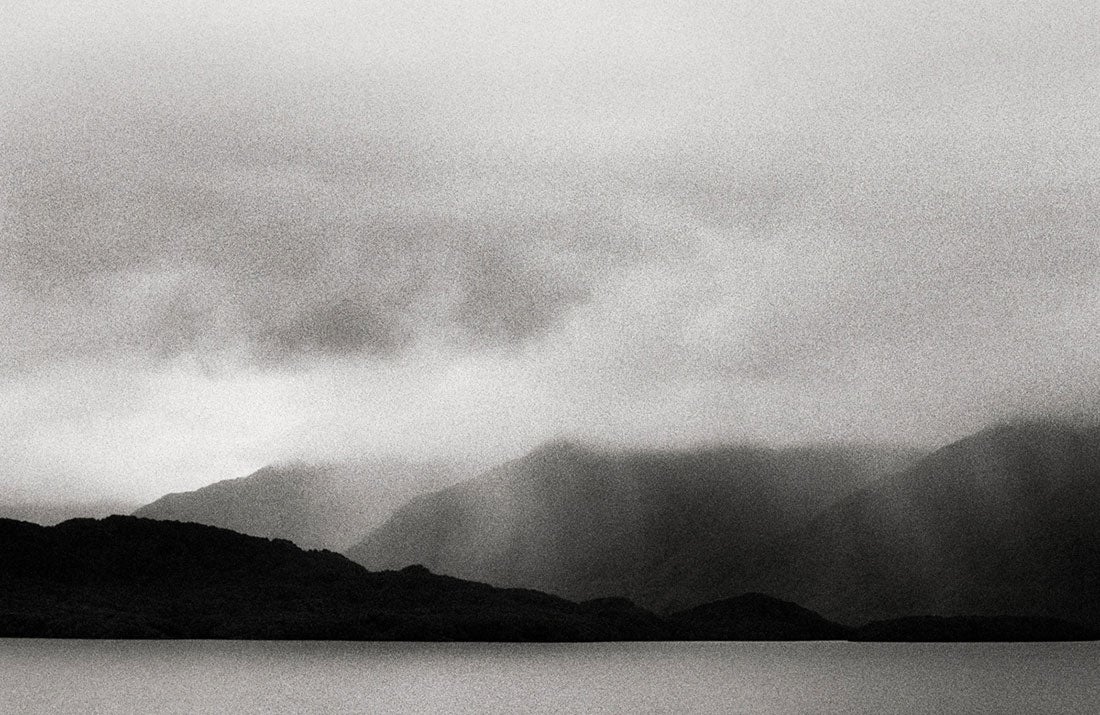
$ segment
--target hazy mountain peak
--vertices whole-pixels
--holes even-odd
[[[906,470],[875,483],[825,511],[808,524],[783,538],[766,558],[758,560],[750,587],[791,599],[841,621],[893,618],[910,613],[1047,615],[1087,623],[1100,621],[1094,606],[1100,575],[1095,536],[1100,532],[1100,438],[1086,430],[1042,419],[997,424],[942,448]],[[730,578],[723,586],[705,594],[705,600],[745,590],[746,582]]]
[[[385,519],[391,510],[421,492],[445,486],[458,479],[460,472],[446,465],[373,460],[353,463],[323,463],[291,462],[269,465],[243,477],[221,481],[190,492],[169,494],[133,512],[137,516],[164,520],[189,521],[226,528],[250,535],[287,539],[305,548],[325,548],[340,550],[353,543],[372,527]]]
[[[879,462],[892,467],[897,461],[892,450],[883,459],[869,459],[870,449],[812,448],[786,450],[722,445],[680,450],[610,451],[562,440],[545,444],[526,455],[454,487],[416,498],[347,553],[370,568],[396,568],[418,562],[437,572],[499,584],[537,588],[577,598],[619,595],[646,597],[668,585],[667,581],[679,579],[679,566],[667,566],[675,560],[707,555],[726,569],[774,535],[803,522],[817,510],[860,488],[878,473]]]
[[[554,459],[581,459],[594,457],[607,453],[603,450],[600,450],[593,446],[574,439],[564,438],[558,438],[543,443],[521,458],[527,460]]]

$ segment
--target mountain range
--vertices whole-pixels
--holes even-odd
[[[268,467],[250,476],[158,500],[135,513],[165,521],[199,522],[246,534],[291,541],[301,547],[346,550],[341,562],[367,573],[425,573],[502,589],[530,589],[636,622],[654,618],[680,634],[722,634],[716,603],[725,603],[726,615],[749,604],[760,613],[773,607],[744,594],[793,604],[830,624],[823,632],[804,612],[785,610],[784,622],[797,621],[800,633],[826,633],[833,625],[888,639],[952,638],[952,633],[983,640],[1010,631],[1022,638],[1058,631],[1053,622],[1100,628],[1100,428],[1034,421],[993,426],[932,452],[849,445],[776,449],[736,446],[677,451],[610,450],[557,441],[470,479],[459,469],[398,464],[386,472],[345,465]],[[703,618],[703,631],[686,624],[691,618]]]
[[[577,599],[621,594],[657,608],[670,605],[688,570],[695,577],[704,562],[715,572],[714,580],[742,573],[746,565],[764,554],[772,540],[805,523],[823,509],[872,482],[875,478],[912,463],[912,451],[872,447],[815,447],[780,449],[725,447],[687,451],[607,451],[566,443],[553,443],[466,482],[413,499],[346,554],[369,569],[397,568],[414,562],[443,573],[502,586],[530,587]]]
[[[805,605],[832,620],[852,624],[916,614],[1046,616],[1100,627],[1100,429],[1047,422],[1015,422],[989,428],[915,460],[911,454],[864,451],[726,449],[683,453],[602,453],[570,445],[553,445],[473,480],[413,500],[346,553],[371,569],[420,562],[440,572],[500,585],[533,587],[573,598],[624,595],[659,611],[676,610],[748,592],[759,592]]]
[[[293,639],[479,641],[733,640],[878,639],[901,640],[972,638],[988,639],[1096,639],[1097,632],[1051,619],[921,619],[873,624],[873,630],[849,628],[832,622],[800,606],[755,593],[663,616],[646,611],[623,599],[602,599],[578,603],[530,590],[505,589],[433,574],[422,567],[373,573],[330,551],[305,551],[284,540],[270,540],[203,525],[114,516],[99,520],[75,519],[50,527],[0,518],[0,637]]]

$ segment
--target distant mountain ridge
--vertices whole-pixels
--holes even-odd
[[[754,563],[749,579],[731,578],[700,595],[704,600],[722,593],[751,589],[794,600],[830,618],[848,623],[897,618],[915,613],[1049,616],[1100,627],[1100,430],[1049,423],[1025,422],[995,426],[949,445],[905,471],[875,483],[821,513],[815,519],[776,542],[769,555]]]
[[[504,586],[524,586],[578,599],[615,595],[639,599],[643,604],[663,606],[666,594],[682,578],[675,566],[700,554],[711,554],[719,577],[738,572],[769,540],[805,522],[824,507],[861,488],[882,473],[911,463],[912,453],[869,447],[815,447],[797,448],[723,447],[686,451],[607,451],[559,441],[448,489],[416,497],[346,554],[372,570],[421,563],[438,572]]]
[[[459,479],[463,473],[456,467],[442,464],[424,464],[377,460],[351,463],[274,465],[263,468],[245,477],[218,482],[190,492],[169,494],[132,512],[137,517],[192,522],[229,529],[248,535],[287,539],[304,548],[345,549],[386,518],[390,511],[420,492],[439,488]]]
[[[423,640],[562,640],[569,641],[650,639],[664,634],[660,626],[530,591],[500,589],[435,575],[417,567],[389,573],[370,573],[340,555],[327,551],[303,551],[286,540],[269,540],[205,525],[111,516],[103,521],[75,520],[50,527],[0,519],[0,637]]]
[[[994,426],[929,454],[903,469],[860,470],[844,452],[733,449],[680,453],[605,453],[572,445],[552,445],[478,478],[414,500],[346,553],[371,568],[423,563],[440,572],[501,585],[531,587],[575,598],[626,596],[650,608],[669,612],[754,591],[801,604],[829,619],[849,624],[893,620],[919,614],[934,616],[1049,617],[1100,628],[1100,428],[1052,422],[1022,421]]]
[[[106,499],[82,501],[68,501],[46,499],[31,499],[26,496],[10,497],[0,496],[0,518],[17,520],[30,522],[45,526],[50,526],[76,518],[100,518],[111,515],[128,514],[138,507],[138,503],[127,501]]]
[[[1100,428],[1036,421],[999,424],[924,456],[886,449],[841,447],[784,449],[729,447],[690,451],[610,451],[559,441],[460,483],[391,503],[395,510],[345,553],[372,570],[392,570],[419,563],[438,573],[504,587],[531,588],[579,601],[629,598],[649,609],[670,613],[755,592],[802,605],[836,624],[889,623],[881,633],[996,633],[1017,627],[1021,635],[1033,626],[1005,620],[977,623],[974,618],[1046,618],[1100,627]],[[281,515],[290,503],[288,521],[241,526],[227,517],[220,525],[292,538],[309,547],[323,540],[292,528],[304,510],[297,492],[271,489],[278,477],[265,473],[240,481],[265,493],[237,492],[247,515]],[[338,510],[363,501],[348,499],[321,509],[348,524]],[[923,613],[921,621],[898,621]],[[964,616],[966,621],[929,620]],[[305,479],[315,487],[324,479]]]

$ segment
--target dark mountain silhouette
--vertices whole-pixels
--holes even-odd
[[[392,510],[417,494],[446,486],[461,478],[459,468],[438,464],[414,464],[399,462],[373,461],[367,462],[319,465],[296,464],[266,467],[246,477],[219,482],[191,492],[169,494],[135,511],[134,515],[145,518],[192,522],[225,528],[249,535],[287,539],[304,548],[324,548],[342,550],[353,544],[372,528],[383,522]]]
[[[848,637],[852,640],[883,642],[940,642],[1067,641],[1100,640],[1100,630],[1085,627],[1052,618],[1009,616],[976,617],[972,616],[938,617],[932,616],[913,616],[893,620],[872,622],[849,632]]]
[[[723,640],[833,640],[847,638],[851,632],[849,628],[827,620],[818,614],[795,604],[760,594],[745,594],[740,596],[702,605],[673,614],[669,617],[683,637],[690,639]]]
[[[651,607],[664,607],[681,588],[685,573],[694,577],[701,591],[736,573],[775,537],[809,520],[815,513],[912,458],[911,454],[893,450],[839,447],[772,450],[752,447],[732,447],[680,452],[610,452],[557,442],[466,482],[414,499],[347,553],[349,557],[371,569],[389,569],[422,562],[434,571],[502,586],[525,586],[577,599],[624,595]],[[700,575],[698,567],[703,559],[710,567],[710,581]]]
[[[640,628],[618,609],[605,610],[526,590],[505,590],[433,574],[417,566],[397,572],[370,573],[344,557],[328,551],[304,551],[287,541],[258,538],[203,525],[111,516],[103,521],[73,520],[50,528],[8,520],[0,520],[0,636],[472,640],[613,640],[666,635],[657,628]]]
[[[548,641],[786,639],[792,640],[846,638],[901,640],[940,640],[952,635],[987,640],[999,636],[1031,640],[1053,637],[1080,638],[1088,632],[1061,622],[1032,619],[912,619],[851,630],[794,604],[753,593],[662,617],[617,597],[577,603],[531,590],[505,589],[433,574],[421,565],[390,572],[370,572],[331,551],[305,551],[284,540],[270,540],[203,525],[115,516],[101,520],[77,519],[51,527],[0,519],[0,637]]]
[[[994,427],[939,450],[908,470],[878,482],[830,508],[808,524],[781,539],[748,570],[749,578],[735,573],[723,584],[704,594],[704,600],[752,589],[795,601],[838,621],[851,623],[898,618],[914,614],[1032,616],[1059,618],[1100,628],[1100,448],[1100,431],[1052,424],[1026,423]]]

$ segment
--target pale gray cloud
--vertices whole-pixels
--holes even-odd
[[[0,366],[8,380],[0,426],[33,423],[6,447],[26,474],[79,473],[81,452],[99,481],[156,479],[178,486],[300,450],[506,453],[562,432],[641,442],[849,437],[934,442],[1014,410],[1091,405],[1100,267],[1100,12],[1093,4],[1053,0],[1009,8],[998,2],[946,2],[500,3],[41,2],[4,6],[0,55]]]

